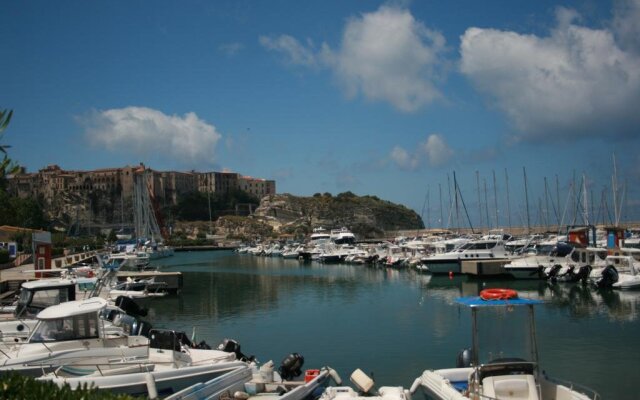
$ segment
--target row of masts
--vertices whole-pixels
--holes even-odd
[[[537,215],[535,226],[549,230],[553,227],[560,227],[566,225],[587,225],[598,224],[620,226],[626,190],[626,185],[619,189],[614,155],[614,172],[611,179],[612,183],[613,205],[609,204],[606,188],[602,190],[598,209],[594,209],[595,201],[593,190],[589,190],[586,174],[583,173],[579,185],[574,171],[565,204],[561,208],[560,181],[558,175],[555,175],[555,197],[551,192],[546,175],[544,179],[544,198],[538,198],[536,203]],[[472,232],[477,228],[513,228],[508,171],[505,167],[504,174],[506,193],[506,212],[503,216],[506,220],[501,222],[498,201],[498,193],[496,173],[492,169],[493,187],[493,213],[490,217],[490,211],[487,180],[483,178],[481,183],[479,170],[475,172],[477,199],[477,219],[478,225],[474,226],[460,189],[455,171],[453,171],[453,186],[447,173],[448,205],[444,207],[442,184],[438,183],[438,193],[440,208],[439,224],[432,224],[431,189],[428,185],[422,208],[421,218],[427,212],[425,227],[446,229],[457,228],[470,228]],[[524,208],[521,212],[519,226],[526,227],[528,233],[532,229],[527,172],[523,166],[524,198]],[[445,220],[445,210],[448,214]],[[613,216],[610,212],[613,207]]]

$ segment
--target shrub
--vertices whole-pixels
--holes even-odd
[[[32,378],[23,376],[14,372],[3,374],[0,378],[0,398],[4,399],[27,400],[75,400],[79,399],[88,400],[133,400],[134,398],[128,395],[116,394],[106,391],[99,391],[95,389],[89,389],[85,387],[77,390],[71,390],[68,384],[60,389],[54,382],[42,381],[38,381]]]

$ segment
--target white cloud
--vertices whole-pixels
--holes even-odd
[[[573,10],[559,9],[557,15],[558,23],[547,38],[491,29],[469,28],[461,38],[461,72],[472,80],[479,90],[491,96],[525,139],[592,136],[622,136],[634,133],[640,119],[636,106],[640,101],[640,58],[622,50],[617,44],[612,31],[586,28],[575,23],[579,16]]]
[[[323,66],[331,69],[339,82],[351,98],[360,95],[371,101],[386,101],[401,111],[412,112],[443,96],[433,83],[438,79],[438,71],[442,66],[441,54],[445,49],[445,39],[440,33],[426,28],[422,23],[416,20],[409,11],[403,8],[383,5],[377,11],[352,18],[346,24],[339,48],[333,49],[324,42],[319,50],[315,52],[311,41],[305,46],[291,36],[283,35],[277,38],[261,37],[260,42],[265,48],[282,52],[286,55],[290,63],[305,66]]]
[[[188,113],[183,116],[168,115],[153,109],[142,107],[127,107],[127,108],[98,111],[80,119],[85,128],[86,134],[93,143],[109,150],[138,155],[159,154],[177,161],[183,164],[204,162],[209,164],[213,164],[215,147],[221,136],[217,131],[215,127],[202,120],[193,112]]]
[[[422,150],[426,156],[431,166],[440,166],[446,164],[450,160],[453,155],[453,151],[447,144],[442,136],[437,134],[433,134],[428,137],[427,141],[421,144]]]
[[[402,169],[415,169],[419,162],[419,160],[416,155],[411,155],[403,148],[399,146],[395,146],[392,150],[390,156],[391,160]]]
[[[449,146],[441,135],[437,134],[430,134],[426,141],[418,144],[416,151],[412,154],[400,146],[395,146],[390,153],[391,160],[399,167],[403,169],[414,170],[425,162],[434,167],[444,166],[452,157],[454,152]]]
[[[277,37],[260,36],[259,41],[261,45],[270,50],[281,52],[287,56],[287,61],[292,64],[297,65],[301,65],[310,67],[317,65],[317,58],[313,51],[313,45],[311,41],[308,41],[307,48],[296,39],[287,35],[282,35]]]
[[[234,56],[242,50],[244,46],[240,43],[235,42],[231,43],[228,43],[222,44],[218,46],[218,50],[226,54],[227,56],[232,57]]]

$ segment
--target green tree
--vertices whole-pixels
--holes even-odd
[[[11,160],[8,156],[7,149],[12,146],[0,143],[0,153],[2,153],[2,158],[0,161],[0,189],[4,190],[6,187],[6,179],[8,175],[16,173],[20,170],[19,166]],[[8,125],[13,115],[13,111],[2,110],[4,111],[0,111],[0,140],[1,140]]]

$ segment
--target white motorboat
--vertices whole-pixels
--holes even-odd
[[[43,376],[38,379],[53,381],[59,386],[68,384],[73,390],[86,385],[102,390],[133,395],[143,395],[154,398],[158,395],[166,396],[200,383],[212,380],[237,369],[248,367],[247,359],[240,352],[239,344],[229,340],[218,349],[210,349],[206,346],[194,346],[183,332],[164,330],[151,330],[149,337],[148,353],[144,357],[128,358],[114,358],[101,363],[86,359],[66,364],[52,373]],[[231,342],[238,347],[226,345]]]
[[[134,280],[129,277],[125,282],[118,283],[109,290],[108,297],[110,299],[115,299],[120,296],[124,296],[136,299],[142,299],[162,297],[166,296],[167,292],[165,289],[167,285],[165,282],[156,282],[154,277],[147,279]]]
[[[335,229],[330,231],[330,240],[337,245],[341,245],[345,244],[348,245],[352,245],[356,243],[356,238],[354,234],[345,227],[339,229]]]
[[[95,360],[117,357],[133,357],[144,356],[147,352],[148,338],[139,334],[141,326],[136,322],[126,326],[117,326],[99,315],[108,307],[107,301],[101,298],[95,297],[85,300],[71,301],[48,307],[38,314],[36,324],[26,342],[22,343],[0,343],[0,370],[16,370],[23,374],[36,376],[69,362],[90,357]]]
[[[516,279],[546,279],[545,271],[552,269],[554,265],[566,263],[568,255],[573,252],[574,247],[569,244],[561,242],[543,242],[530,247],[526,248],[522,257],[514,259],[509,263],[503,266],[505,274]]]
[[[72,301],[89,295],[96,283],[97,278],[83,278],[67,279],[52,278],[29,281],[22,283],[18,297],[13,305],[4,309],[5,313],[0,315],[0,342],[25,343],[38,321],[35,316],[48,307],[68,301]]]
[[[333,369],[326,367],[319,369],[306,370],[303,377],[300,369],[302,365],[299,361],[298,355],[294,353],[285,358],[278,371],[273,371],[273,363],[270,361],[259,368],[253,362],[250,368],[236,370],[207,382],[194,385],[166,398],[165,400],[219,400],[222,393],[232,393],[236,399],[241,398],[247,400],[301,400],[306,399],[328,383],[331,377],[337,384],[341,383],[339,376]]]
[[[451,251],[439,254],[434,254],[422,259],[421,263],[426,266],[431,273],[436,274],[447,274],[452,273],[457,274],[461,272],[461,264],[463,261],[510,260],[517,257],[506,249],[502,237],[494,237],[490,238],[470,241]]]
[[[411,391],[414,392],[421,387],[429,398],[444,400],[489,399],[558,400],[581,400],[596,399],[600,396],[592,390],[551,378],[540,368],[536,342],[534,322],[534,306],[542,301],[517,298],[516,292],[506,289],[489,289],[481,292],[481,297],[458,298],[456,302],[471,309],[472,347],[459,354],[455,368],[427,370],[413,383]],[[488,297],[494,300],[483,300]]]
[[[593,270],[590,277],[595,286],[599,288],[610,288],[626,290],[640,289],[640,263],[632,256],[617,256],[609,255],[605,260],[606,267],[598,268]]]

